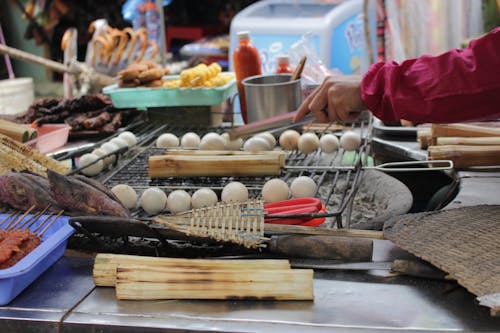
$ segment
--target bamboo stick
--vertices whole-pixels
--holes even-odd
[[[429,160],[452,160],[454,164],[455,168],[461,168],[473,166],[483,166],[500,165],[500,145],[482,146],[454,145],[445,145],[441,146],[430,146],[428,150]]]
[[[500,137],[439,137],[435,139],[437,145],[467,145],[474,146],[479,145],[477,146],[484,145],[500,145]]]
[[[18,156],[26,161],[20,170],[27,169],[40,174],[44,175],[47,168],[61,174],[67,174],[71,169],[62,163],[38,151],[20,143],[4,135],[0,135],[0,146],[6,150],[11,152],[13,156],[9,157],[10,160],[13,157]],[[36,164],[34,169],[31,169],[35,163]],[[43,168],[36,167],[38,165]]]
[[[36,138],[37,134],[36,130],[25,125],[22,125],[8,121],[0,119],[0,134],[3,134],[19,142],[23,143],[33,138]]]
[[[172,269],[160,267],[118,265],[117,272],[116,294],[118,299],[137,300],[176,299],[218,299],[225,300],[229,299],[294,300],[313,300],[313,270],[300,269],[274,270],[261,269],[249,270],[227,270],[217,271]]]
[[[185,150],[173,149],[165,151],[165,155],[174,155],[197,156],[236,156],[240,155],[253,156],[267,155],[276,156],[279,160],[281,168],[285,166],[286,156],[285,152],[280,150],[267,151],[263,151],[256,153],[247,151],[233,150]]]
[[[140,256],[111,254],[98,254],[95,259],[93,271],[94,282],[96,286],[115,286],[116,280],[116,270],[119,265],[146,265],[150,267],[178,268],[204,270],[212,269],[221,270],[253,270],[258,269],[271,270],[275,269],[280,270],[290,269],[290,263],[286,260],[270,259],[248,260],[197,259],[169,258],[164,258]]]
[[[312,227],[293,225],[285,225],[273,224],[265,223],[264,229],[266,233],[275,233],[298,234],[321,235],[332,236],[362,238],[381,239],[385,239],[382,231],[365,230],[351,229],[330,229],[318,227]]]
[[[489,127],[476,125],[466,124],[432,124],[432,135],[434,138],[441,137],[500,137],[500,128],[496,127]]]
[[[432,133],[430,129],[425,129],[421,130],[418,130],[417,133],[417,140],[421,149],[426,149],[429,147],[428,146],[432,145],[433,140]]]
[[[280,175],[280,160],[279,156],[269,155],[245,155],[223,156],[185,156],[181,155],[173,156],[166,155],[158,156],[153,156],[149,158],[149,178],[179,177],[206,176],[255,176]]]

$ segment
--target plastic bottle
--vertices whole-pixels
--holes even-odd
[[[277,69],[275,70],[275,74],[286,74],[293,73],[293,69],[290,66],[290,61],[289,56],[285,55],[279,55],[281,56],[277,56]]]
[[[160,32],[161,26],[160,21],[160,17],[157,6],[156,6],[155,2],[149,1],[143,5],[143,9],[145,13],[145,22],[146,28],[148,32],[148,40],[152,40],[158,44],[160,39]]]
[[[251,43],[249,31],[242,31],[237,34],[238,40],[238,45],[233,53],[233,61],[237,84],[240,103],[241,114],[244,122],[248,123],[247,111],[246,106],[246,101],[243,83],[242,82],[245,78],[256,75],[262,75],[262,70],[260,58],[257,48]]]
[[[144,27],[146,26],[145,21],[145,14],[144,5],[143,3],[138,1],[137,3],[136,10],[134,14],[132,24],[133,24],[133,28],[134,30],[138,30],[139,28]]]

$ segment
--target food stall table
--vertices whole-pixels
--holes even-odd
[[[94,287],[92,276],[93,259],[65,256],[47,271],[27,289],[8,305],[0,307],[1,333],[20,332],[68,332],[75,333],[98,332],[214,332],[357,332],[408,331],[437,332],[456,331],[460,332],[495,331],[500,330],[500,318],[490,317],[489,309],[478,305],[474,295],[452,282],[403,276],[392,276],[385,270],[316,270],[314,276],[314,301],[206,301],[170,300],[148,301],[120,301],[116,299],[114,288]],[[460,207],[482,203],[499,204],[500,173],[457,172],[461,182],[459,193],[449,206]],[[375,155],[395,155],[399,159],[423,159],[426,153],[418,149],[416,142],[376,137],[373,141]],[[387,241],[375,240],[374,261],[387,262],[401,255],[401,251]]]

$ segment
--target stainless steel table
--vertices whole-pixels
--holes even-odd
[[[91,275],[92,260],[65,256],[53,266],[12,303],[0,309],[1,332],[69,332],[73,333],[96,332],[181,332],[185,331],[206,332],[357,332],[405,331],[409,330],[431,332],[456,331],[500,331],[500,319],[489,318],[488,309],[476,305],[475,297],[454,283],[389,275],[384,271],[316,271],[314,279],[315,302],[231,301],[116,301],[113,288],[94,288]]]
[[[94,288],[91,272],[92,259],[63,257],[8,306],[0,307],[0,333],[23,332],[113,333],[120,332],[282,332],[397,332],[401,331],[450,332],[500,332],[500,318],[490,318],[488,308],[478,306],[474,296],[455,283],[390,275],[387,271],[316,271],[314,277],[315,302],[225,301],[117,301],[112,288]],[[500,204],[500,173],[490,173],[460,172],[461,186],[459,194],[447,208],[484,203]],[[419,150],[415,143],[375,138],[374,145],[379,144],[388,152],[411,159],[425,159],[425,152]],[[375,241],[374,261],[390,260],[402,254],[388,241]]]

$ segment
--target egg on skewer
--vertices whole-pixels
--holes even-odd
[[[243,150],[251,152],[253,152],[268,151],[272,149],[270,146],[269,142],[264,138],[255,136],[245,141],[244,145],[243,146]]]
[[[310,197],[314,197],[316,193],[318,187],[314,180],[309,177],[305,176],[301,176],[294,179],[291,184],[290,189],[291,193],[294,198]]]
[[[208,133],[204,136],[203,137],[200,142],[199,147],[202,150],[223,150],[225,149],[226,141],[218,134],[214,132],[209,132],[211,133]]]
[[[297,144],[300,137],[300,135],[297,131],[293,130],[286,130],[280,135],[279,140],[279,144],[283,150],[293,150],[297,149]]]
[[[109,142],[113,143],[119,147],[119,149],[126,148],[124,147],[128,148],[128,144],[125,140],[118,137],[112,138]]]
[[[89,153],[81,156],[78,161],[78,167],[80,168],[85,167],[85,168],[81,170],[82,173],[87,176],[94,176],[100,173],[103,169],[104,164],[102,160],[96,161],[100,158],[99,157],[93,154]]]
[[[288,199],[289,193],[289,188],[286,182],[278,178],[274,178],[267,181],[263,186],[261,194],[264,201],[269,203],[281,201]]]
[[[276,146],[276,142],[277,142],[275,138],[271,133],[267,132],[263,132],[258,134],[254,136],[256,137],[260,137],[264,138],[269,144],[271,150],[272,149]]]
[[[220,136],[226,141],[225,148],[227,150],[240,150],[243,145],[244,142],[242,138],[238,138],[234,140],[231,140],[228,133],[224,133]]]
[[[196,133],[192,132],[188,132],[183,135],[180,142],[182,148],[198,148],[200,144],[201,140],[199,136]]]
[[[138,197],[136,192],[131,186],[124,184],[119,184],[114,186],[111,190],[117,197],[124,206],[129,209],[132,209],[136,207]]]
[[[341,136],[340,141],[340,145],[344,150],[349,151],[356,150],[360,147],[361,143],[361,136],[357,133],[353,131],[347,131]]]
[[[119,150],[119,148],[115,143],[108,141],[101,145],[100,148],[101,149],[107,153],[105,154],[110,154],[115,152]],[[107,159],[109,162],[110,163],[106,162],[106,164],[111,164],[115,162],[116,160],[116,154],[115,156],[114,154],[109,157],[109,160]]]
[[[179,146],[179,140],[177,136],[171,133],[164,133],[157,138],[156,145],[159,148],[174,148]]]
[[[333,152],[338,150],[340,144],[338,138],[333,134],[328,133],[323,135],[322,135],[320,139],[320,148],[323,153],[333,153]]]
[[[319,146],[320,142],[316,134],[314,133],[309,132],[301,135],[297,143],[299,151],[304,154],[308,154],[313,152],[316,151]]]
[[[167,208],[174,214],[186,211],[190,209],[191,207],[191,197],[186,191],[182,190],[175,190],[168,195],[167,202]]]
[[[140,205],[148,214],[152,215],[156,214],[160,212],[165,208],[167,201],[167,196],[161,189],[152,187],[145,190],[142,194],[140,200]]]
[[[247,201],[249,197],[248,190],[244,184],[234,181],[236,182],[231,182],[225,186],[224,187],[222,191],[221,198],[222,202],[242,202]]]
[[[102,157],[108,154],[105,150],[101,148],[96,148],[98,149],[94,149],[91,153],[99,157]],[[103,162],[103,169],[105,169],[112,163],[114,156],[110,156],[112,157],[107,157],[102,160]]]
[[[192,206],[194,209],[212,206],[216,204],[217,204],[218,200],[217,194],[212,190],[208,188],[201,188],[194,192],[191,199]]]
[[[118,135],[118,138],[122,139],[128,143],[129,148],[137,144],[137,137],[132,132],[128,131],[124,131]]]

